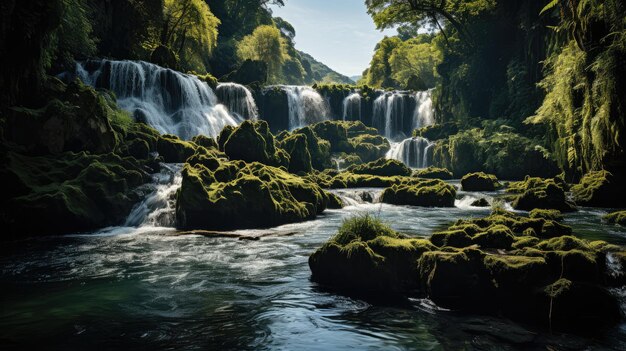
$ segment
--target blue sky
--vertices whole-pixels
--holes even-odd
[[[275,17],[281,17],[291,23],[296,31],[296,48],[309,54],[338,72],[348,76],[360,75],[368,66],[377,43],[386,35],[390,36],[396,34],[396,30],[389,30],[382,32],[376,29],[372,19],[367,13],[364,0],[285,0],[285,7],[271,6]]]

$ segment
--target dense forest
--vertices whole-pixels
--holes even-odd
[[[362,0],[354,11],[365,11],[377,29],[395,31],[373,45],[370,63],[356,82],[297,48],[297,28],[271,10],[290,7],[296,0],[5,0],[0,3],[0,215],[0,282],[3,286],[0,345],[14,348],[48,343],[53,348],[81,349],[108,341],[123,348],[158,348],[293,349],[396,348],[435,349],[625,349],[625,319],[626,253],[626,2],[618,0]]]

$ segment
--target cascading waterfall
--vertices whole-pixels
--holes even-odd
[[[103,60],[98,62],[92,61],[77,64],[77,74],[85,83],[97,88],[109,89],[115,93],[118,99],[117,104],[123,109],[133,114],[134,118],[149,124],[162,133],[174,134],[184,139],[189,139],[196,135],[203,134],[215,138],[226,125],[236,125],[243,121],[241,117],[231,115],[226,107],[218,103],[217,97],[211,88],[204,82],[192,75],[188,75],[145,62],[137,61],[119,61]]]
[[[362,120],[361,97],[360,92],[355,92],[347,96],[343,101],[343,114],[342,119],[345,121],[350,120],[354,120],[358,121]]]
[[[287,95],[287,99],[289,111],[289,129],[292,130],[311,124],[323,121],[328,120],[330,115],[330,109],[327,101],[315,90],[308,86],[279,86]]]
[[[434,112],[432,106],[432,90],[413,93],[403,91],[381,92],[379,97],[375,99],[373,107],[373,127],[377,128],[386,138],[398,140],[406,138],[414,129],[434,124]]]
[[[125,226],[130,227],[175,227],[175,214],[176,194],[182,183],[182,177],[181,173],[182,165],[176,164],[161,164],[161,171],[153,176],[154,180],[153,184],[149,185],[152,191],[139,203],[134,207],[126,221]]]
[[[256,120],[258,117],[258,109],[251,92],[245,86],[235,83],[220,83],[217,87],[215,92],[219,101],[227,107],[231,114],[235,114],[239,119],[252,120]]]
[[[434,118],[434,110],[432,104],[432,89],[418,92],[415,95],[416,105],[414,111],[413,119],[414,123],[413,125],[413,129],[418,129],[422,127],[433,125],[435,123]]]
[[[432,156],[432,148],[435,144],[422,137],[415,137],[406,139],[398,143],[393,143],[391,148],[385,157],[388,159],[394,159],[402,162],[409,167],[414,168],[426,168],[431,164]]]

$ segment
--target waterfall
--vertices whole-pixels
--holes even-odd
[[[342,118],[344,121],[348,120],[357,121],[362,121],[361,96],[359,92],[355,92],[346,97],[343,101],[343,114]]]
[[[242,119],[249,120],[256,120],[258,117],[258,111],[257,106],[250,90],[242,85],[234,83],[220,83],[217,87],[215,91],[219,101],[227,107],[231,114],[236,115],[241,121]]]
[[[380,92],[380,95],[374,100],[373,111],[373,127],[377,128],[381,134],[390,139],[402,139],[411,134],[413,129],[434,124],[434,113],[432,105],[432,90],[413,93],[404,91]]]
[[[242,119],[229,113],[226,107],[218,103],[217,97],[210,87],[195,76],[185,74],[161,67],[150,63],[138,61],[119,61],[103,60],[77,63],[77,74],[85,83],[97,88],[109,89],[114,92],[118,99],[117,103],[123,109],[131,113],[135,119],[147,123],[162,133],[174,134],[184,139],[189,139],[198,134],[202,134],[212,137],[216,137],[226,125],[237,125]]]
[[[418,129],[422,127],[429,126],[434,124],[434,110],[432,104],[432,89],[418,92],[415,95],[416,105],[414,110],[413,119],[413,129]]]
[[[139,203],[132,210],[126,221],[125,226],[130,227],[142,227],[146,226],[159,227],[175,227],[175,214],[176,194],[182,183],[181,165],[177,164],[161,164],[161,171],[153,176],[154,180],[150,187],[152,191]]]
[[[409,167],[414,168],[425,168],[430,165],[432,158],[432,148],[435,144],[422,137],[415,137],[406,139],[398,143],[393,143],[391,148],[385,157],[388,159],[394,159],[402,162]]]
[[[405,101],[406,96],[404,92],[386,92],[381,95],[374,101],[373,112],[373,121],[374,127],[378,129],[384,136],[390,139],[405,135],[404,132]]]
[[[323,121],[328,120],[330,115],[330,108],[327,101],[315,90],[308,86],[278,86],[287,94],[287,99],[289,114],[289,129],[292,130],[311,124]]]

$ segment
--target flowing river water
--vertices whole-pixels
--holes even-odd
[[[0,277],[2,304],[0,315],[0,346],[7,347],[46,345],[55,349],[97,348],[118,349],[156,348],[171,349],[285,349],[340,350],[344,349],[493,350],[546,350],[549,344],[553,350],[622,350],[626,348],[626,324],[620,325],[600,336],[586,337],[548,333],[495,317],[462,314],[439,309],[427,300],[396,298],[374,303],[327,290],[310,280],[308,256],[333,235],[346,217],[366,212],[378,216],[397,230],[412,236],[426,236],[460,218],[488,215],[490,210],[468,206],[475,197],[492,197],[493,193],[459,193],[456,208],[441,209],[395,206],[359,201],[380,194],[380,189],[356,189],[337,192],[353,205],[340,210],[328,210],[313,221],[264,230],[239,231],[231,233],[258,240],[180,235],[173,229],[148,225],[132,228],[114,228],[91,234],[37,238],[4,244],[0,250]],[[600,223],[603,210],[584,210],[568,216],[566,222],[582,237],[626,244],[626,229]]]

